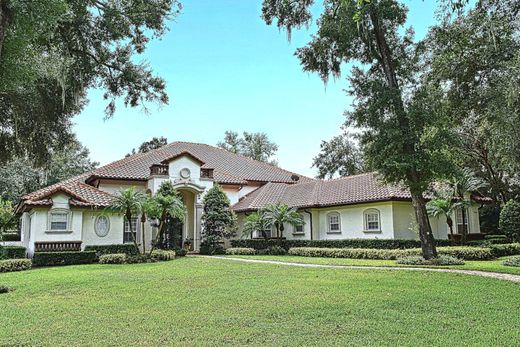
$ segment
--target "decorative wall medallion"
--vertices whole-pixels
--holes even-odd
[[[110,228],[110,221],[108,217],[103,215],[100,215],[96,217],[94,227],[96,235],[100,237],[104,237],[107,236]]]
[[[188,168],[184,168],[180,170],[180,174],[181,178],[186,179],[190,178],[191,173],[189,169]]]

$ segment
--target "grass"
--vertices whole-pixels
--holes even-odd
[[[493,272],[506,273],[520,275],[520,267],[504,266],[502,261],[512,257],[505,257],[494,260],[484,261],[468,261],[466,260],[464,265],[438,266],[422,266],[397,264],[395,260],[383,260],[361,259],[333,258],[310,257],[294,256],[268,256],[264,255],[252,256],[241,255],[237,256],[226,256],[229,257],[233,257],[249,259],[268,260],[310,264],[334,265],[355,266],[370,266],[399,267],[425,267],[475,270]]]
[[[138,345],[142,346],[175,345],[187,346],[220,345],[295,346],[299,345],[400,346],[432,346],[511,345],[512,341],[520,341],[520,303],[517,299],[520,289],[518,284],[486,278],[453,274],[421,272],[393,272],[381,270],[355,270],[287,267],[278,265],[242,263],[216,259],[188,257],[169,262],[127,265],[89,265],[35,269],[25,272],[0,274],[0,283],[13,287],[15,291],[0,295],[0,345],[40,345],[63,346],[86,345]]]

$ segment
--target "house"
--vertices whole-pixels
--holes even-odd
[[[233,210],[237,213],[240,228],[249,213],[272,203],[283,203],[299,209],[306,223],[299,228],[286,227],[283,236],[289,239],[337,239],[356,238],[417,239],[410,195],[405,189],[381,183],[374,172],[332,180],[316,180],[209,145],[184,142],[175,142],[146,153],[139,153],[106,165],[88,173],[66,180],[24,196],[18,207],[21,217],[22,242],[31,254],[37,250],[62,249],[79,250],[88,245],[119,244],[133,241],[129,226],[121,215],[107,214],[105,208],[119,189],[133,187],[152,194],[156,192],[162,182],[170,180],[181,194],[187,210],[185,221],[177,225],[182,235],[182,242],[189,240],[193,250],[198,251],[201,241],[202,198],[209,188],[218,183],[230,199]],[[480,233],[478,210],[479,204],[475,204],[468,208],[467,218],[463,222],[461,213],[454,216],[456,233],[461,231],[464,222],[471,233]],[[149,244],[155,229],[149,221],[143,223],[136,218],[132,224],[138,242]],[[448,238],[447,226],[443,218],[432,218],[431,223],[435,237],[441,239]]]

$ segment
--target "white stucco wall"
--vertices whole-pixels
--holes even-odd
[[[95,232],[95,222],[97,217],[104,213],[101,211],[88,210],[83,213],[83,238],[82,236],[83,247],[89,245],[98,245],[119,244],[123,243],[123,216],[114,214],[108,215],[104,214],[109,217],[110,223],[109,231],[107,235],[103,237],[99,237]]]
[[[319,221],[319,239],[340,239],[363,238],[367,238],[390,239],[394,238],[393,231],[393,225],[392,206],[391,202],[377,203],[335,207],[319,209],[318,217]],[[368,209],[375,209],[379,211],[380,215],[380,232],[364,231],[364,211]],[[341,222],[339,233],[329,233],[328,228],[328,213],[337,212],[340,214]]]
[[[101,180],[97,188],[110,194],[116,194],[118,191],[132,187],[138,190],[142,190],[143,191],[147,189],[146,183],[137,181],[133,182],[123,181]]]

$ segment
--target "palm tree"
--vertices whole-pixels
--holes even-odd
[[[267,239],[267,235],[265,232],[266,229],[270,227],[269,222],[266,218],[265,211],[261,209],[247,216],[246,221],[243,228],[243,237],[248,237],[252,235],[256,232],[262,233],[262,236]]]
[[[454,192],[454,196],[462,202],[465,202],[466,206],[462,208],[462,216],[463,222],[462,233],[462,244],[465,244],[467,237],[467,224],[466,207],[471,205],[471,200],[466,198],[467,193],[473,193],[484,187],[485,185],[484,181],[477,177],[474,172],[467,168],[464,168],[458,176],[454,178],[451,184]]]
[[[455,201],[450,193],[450,196],[439,197],[434,199],[427,203],[426,207],[429,216],[435,217],[446,216],[446,222],[448,226],[453,240],[453,221],[452,216],[454,212],[460,208],[466,208],[467,205],[465,201]]]
[[[117,195],[115,196],[107,210],[114,212],[123,214],[125,219],[128,223],[133,242],[136,249],[138,253],[141,253],[133,230],[132,229],[132,217],[140,215],[143,211],[143,207],[145,202],[147,198],[147,195],[141,191],[137,190],[133,187],[128,188],[119,190]]]
[[[288,224],[295,227],[304,225],[303,219],[300,213],[298,213],[296,208],[291,208],[284,204],[274,204],[266,207],[265,210],[265,217],[268,222],[270,226],[274,226],[276,228],[276,232],[277,238],[282,238],[284,229],[284,224]]]
[[[158,231],[154,239],[149,253],[151,254],[157,246],[160,236],[164,231],[169,219],[177,219],[184,221],[186,209],[181,197],[176,190],[166,192],[166,190],[160,190],[154,197],[149,197],[144,206],[144,210],[149,218],[158,220]]]

